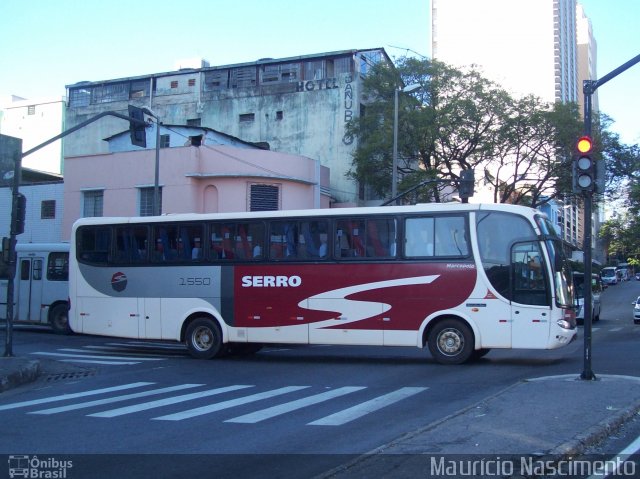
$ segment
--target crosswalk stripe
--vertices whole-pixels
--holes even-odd
[[[310,423],[308,425],[338,426],[354,420],[383,408],[401,400],[429,389],[425,387],[405,387],[400,389],[349,408]]]
[[[146,410],[182,402],[194,399],[211,396],[237,390],[253,387],[255,387],[250,385],[235,385],[183,395],[139,404],[115,409],[88,415],[91,417],[100,417],[109,418]]]
[[[241,423],[255,423],[280,415],[299,409],[326,401],[336,397],[342,396],[359,390],[366,389],[365,387],[343,387],[340,388],[297,400],[286,403],[227,420],[224,422]]]
[[[114,348],[112,347],[98,346],[94,346],[88,345],[83,347],[87,349],[76,349],[66,348],[58,349],[58,351],[71,352],[90,353],[103,354],[102,350],[103,351],[115,353]],[[132,356],[128,359],[137,358],[139,356],[152,358],[156,357],[165,359],[173,357],[172,355],[168,354],[157,354],[144,352],[134,351],[117,351],[117,354],[123,354],[127,356]],[[87,351],[88,348],[91,351]]]
[[[155,349],[164,349],[178,351],[186,351],[187,349],[185,345],[180,343],[172,344],[163,343],[159,343],[141,342],[132,341],[125,343],[106,343],[110,346],[127,347],[131,348],[133,347]]]
[[[95,364],[110,365],[129,365],[140,364],[140,361],[109,361],[93,360],[85,359],[87,360],[79,359],[61,359],[60,362],[73,363]]]
[[[281,395],[310,387],[308,386],[290,386],[269,391],[222,402],[208,405],[178,413],[152,418],[155,420],[163,420],[176,421],[194,417],[249,403]]]
[[[5,410],[42,404],[51,402],[60,401],[95,395],[140,387],[155,384],[151,382],[136,382],[118,386],[86,391],[78,393],[74,393],[40,399],[8,404],[0,406],[0,410]]]
[[[84,358],[91,359],[101,359],[124,360],[131,360],[131,357],[121,356],[94,355],[78,354],[56,353],[46,352],[34,352],[29,354],[61,357]],[[150,358],[136,358],[137,361],[156,361],[163,360],[166,358]]]
[[[53,414],[90,407],[133,399],[143,397],[181,390],[202,386],[204,384],[183,384],[180,385],[145,391],[143,392],[135,393],[103,399],[52,408],[31,412],[28,414],[39,414],[46,415]]]

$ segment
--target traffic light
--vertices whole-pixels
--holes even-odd
[[[574,162],[573,169],[573,183],[575,192],[590,192],[594,191],[595,187],[596,168],[592,153],[592,139],[588,136],[583,136],[578,140],[577,145],[578,154],[577,158]]]
[[[135,121],[130,121],[130,133],[132,145],[146,148],[146,124],[144,121],[144,114],[142,109],[132,105],[128,106],[129,117]]]
[[[15,227],[15,234],[18,235],[24,233],[25,226],[26,210],[26,206],[27,200],[25,196],[21,193],[17,193],[15,197],[16,218]]]
[[[469,198],[473,196],[474,192],[474,170],[467,169],[460,172],[459,187],[458,186],[459,197],[464,200]]]

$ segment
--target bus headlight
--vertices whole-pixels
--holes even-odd
[[[571,323],[568,321],[564,319],[559,319],[557,322],[558,326],[559,326],[564,329],[573,329]]]

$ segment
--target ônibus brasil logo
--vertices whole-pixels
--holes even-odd
[[[122,292],[126,288],[127,284],[127,278],[125,274],[121,272],[117,272],[113,274],[111,281],[112,288],[117,292]]]

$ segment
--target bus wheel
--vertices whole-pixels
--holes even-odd
[[[465,362],[471,357],[474,350],[473,335],[469,327],[461,321],[456,319],[447,319],[436,324],[429,334],[428,342],[429,350],[436,361],[441,364],[460,364]]]
[[[65,304],[59,304],[54,306],[50,312],[50,324],[54,332],[58,334],[71,334],[72,332],[69,325],[68,314],[68,306]]]
[[[224,350],[222,342],[222,335],[219,326],[213,320],[206,318],[197,318],[190,323],[186,331],[186,344],[191,355],[196,358],[201,359],[209,359],[220,356]]]

